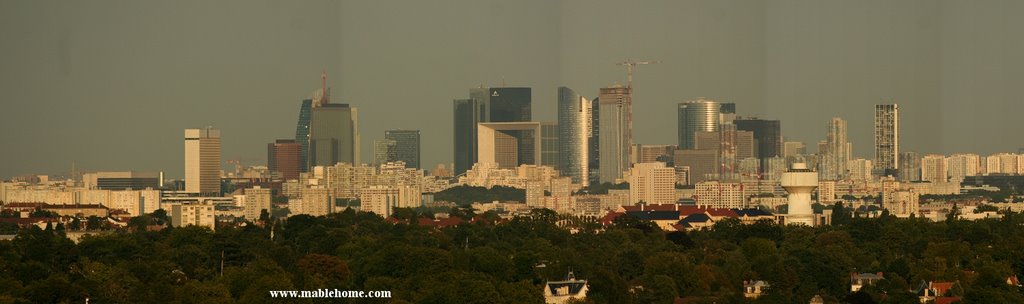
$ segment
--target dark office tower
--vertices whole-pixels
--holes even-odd
[[[720,103],[720,124],[727,124],[731,123],[735,120],[736,116],[736,103]]]
[[[281,139],[269,144],[268,145],[268,169],[273,172],[279,172],[284,180],[291,180],[298,179],[301,168],[301,144],[293,140]]]
[[[544,166],[549,166],[558,169],[560,164],[559,137],[559,125],[555,122],[541,122],[541,159],[540,164]]]
[[[420,130],[385,130],[385,139],[387,139],[395,141],[395,157],[394,161],[404,161],[407,168],[420,168]]]
[[[736,126],[737,130],[753,132],[757,147],[757,158],[764,160],[771,157],[782,156],[782,149],[783,142],[781,134],[781,125],[779,120],[768,120],[753,118],[740,118],[733,121]],[[766,163],[762,161],[762,164]]]
[[[531,96],[532,92],[531,88],[519,87],[505,87],[501,88],[481,88],[471,89],[470,94],[470,98],[479,101],[485,110],[484,117],[480,122],[526,122],[531,121]]]
[[[734,103],[721,103],[720,106],[720,113],[723,114],[736,114],[736,104]]]
[[[570,177],[573,183],[586,183],[589,176],[589,157],[588,153],[591,148],[589,140],[591,136],[591,122],[592,105],[591,101],[566,87],[558,87],[558,135],[559,171],[562,176]]]
[[[591,107],[590,118],[588,146],[588,158],[589,184],[594,184],[599,183],[600,155],[600,139],[599,120],[600,116],[599,105],[599,98],[595,98],[591,103]]]
[[[720,104],[712,100],[701,98],[698,99],[678,104],[677,112],[678,114],[678,148],[684,150],[695,149],[695,132],[717,132],[720,126],[721,122]]]
[[[474,99],[458,99],[453,101],[454,159],[454,163],[455,175],[459,175],[465,172],[469,169],[476,163],[477,155],[477,123],[484,122],[484,110],[483,103]]]
[[[312,103],[312,99],[304,99],[301,103],[295,137],[295,141],[300,144],[300,172],[308,172],[308,163],[310,122]]]
[[[358,120],[357,109],[345,104],[326,103],[311,109],[309,160],[310,166],[332,166],[338,163],[360,164],[360,138],[358,130]]]

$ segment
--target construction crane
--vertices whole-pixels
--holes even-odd
[[[627,87],[632,88],[631,84],[633,77],[633,71],[636,66],[652,64],[661,63],[661,61],[634,61],[631,59],[624,60],[626,61],[616,63],[616,65],[622,66],[626,66],[627,72]]]
[[[239,176],[241,173],[241,165],[239,160],[226,160],[225,162],[229,164],[234,164],[235,166],[235,176],[233,177],[239,177]]]

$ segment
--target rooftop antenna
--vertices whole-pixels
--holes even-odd
[[[327,96],[327,92],[326,83],[327,75],[326,70],[323,70],[321,75],[322,85],[320,100],[320,104],[325,104],[329,102],[329,98]]]

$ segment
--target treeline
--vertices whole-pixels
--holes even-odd
[[[672,303],[677,298],[686,298],[696,303],[804,303],[819,294],[829,303],[915,303],[918,299],[910,291],[923,281],[959,281],[952,295],[962,296],[965,303],[1023,303],[1024,297],[1018,287],[1007,285],[1005,279],[1024,270],[1024,217],[1014,212],[999,220],[932,222],[886,216],[876,219],[849,218],[825,228],[783,227],[767,222],[745,225],[729,219],[716,224],[714,230],[688,233],[660,231],[656,225],[623,216],[606,229],[593,222],[583,223],[576,234],[558,226],[562,218],[548,210],[535,210],[531,217],[521,217],[498,225],[487,219],[445,229],[388,223],[374,214],[346,212],[323,217],[298,216],[279,222],[213,231],[200,228],[168,228],[161,231],[120,232],[83,238],[77,245],[63,236],[63,229],[22,229],[13,241],[0,241],[0,303],[83,303],[87,297],[93,303],[277,303],[281,300],[269,298],[268,290],[312,290],[322,288],[346,290],[391,290],[391,300],[348,300],[354,303],[543,303],[542,286],[546,280],[562,280],[570,269],[578,278],[590,280],[588,303]],[[853,272],[883,272],[886,279],[857,293],[849,294],[849,274]],[[757,301],[743,298],[743,280],[766,280],[772,288]]]
[[[525,202],[525,190],[511,187],[499,186],[495,186],[489,189],[484,187],[462,185],[453,187],[434,194],[434,201],[446,201],[454,203],[460,206],[468,206],[475,202],[483,202],[487,203],[495,201],[507,202],[512,201]]]

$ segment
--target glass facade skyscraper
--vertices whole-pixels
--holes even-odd
[[[394,161],[404,161],[407,168],[414,168],[419,169],[421,165],[420,160],[420,130],[385,130],[385,139],[393,140],[395,143]]]
[[[558,87],[558,134],[559,170],[562,175],[570,177],[573,183],[586,183],[589,176],[589,165],[590,159],[588,155],[591,149],[589,140],[592,135],[591,130],[592,122],[591,118],[592,108],[591,101],[567,87]]]
[[[309,165],[308,161],[309,147],[310,122],[312,103],[312,99],[306,99],[301,101],[295,136],[295,141],[300,144],[300,152],[299,156],[300,160],[300,172],[307,172]]]
[[[700,98],[699,99],[678,104],[678,145],[679,149],[688,150],[695,149],[695,132],[701,131],[706,132],[715,132],[719,130],[720,120],[720,105],[716,101]]]
[[[456,175],[464,173],[473,166],[477,158],[477,149],[476,145],[477,137],[477,123],[483,121],[483,115],[484,109],[482,103],[474,99],[459,99],[453,101],[453,110],[454,156],[454,172]]]
[[[360,138],[358,130],[358,120],[357,109],[345,104],[334,104],[328,103],[311,109],[309,161],[310,166],[332,166],[338,163],[360,164]]]
[[[769,120],[754,118],[747,118],[745,119],[735,119],[732,123],[736,125],[737,130],[752,132],[757,145],[757,150],[756,157],[762,160],[778,156],[782,156],[782,148],[783,142],[781,132],[781,124],[779,120]]]
[[[599,127],[601,135],[599,144],[600,164],[599,183],[614,182],[623,176],[623,172],[629,169],[629,155],[632,145],[631,118],[631,108],[632,104],[631,89],[626,87],[616,86],[608,88],[601,88],[599,97],[600,101],[600,112]]]

